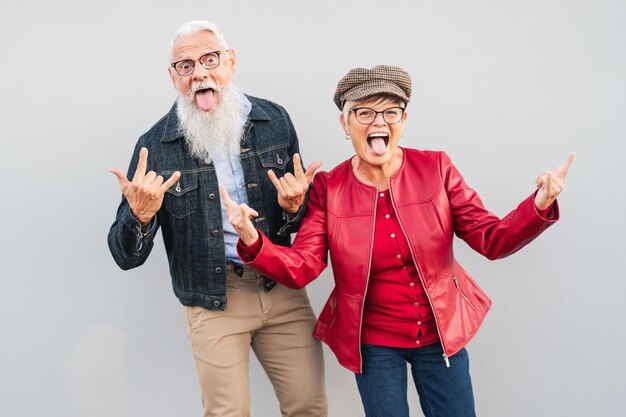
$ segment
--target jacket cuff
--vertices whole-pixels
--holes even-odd
[[[543,220],[548,222],[553,223],[559,220],[560,216],[560,212],[557,200],[555,200],[551,206],[544,210],[540,210],[535,206],[534,201],[537,191],[536,191],[528,198],[532,200],[532,204],[534,208],[535,214]]]
[[[154,237],[155,232],[157,228],[157,224],[156,215],[152,218],[145,231],[142,231],[142,227],[141,224],[132,214],[129,207],[122,212],[122,222],[126,228],[133,232],[135,239],[135,255],[138,255],[141,251],[144,245],[151,241]]]
[[[263,234],[258,230],[258,237],[256,241],[251,245],[247,246],[239,239],[237,243],[237,252],[241,260],[247,263],[254,261],[260,252],[263,245]]]
[[[309,196],[309,192],[307,192],[304,199],[303,203],[300,207],[297,213],[293,214],[288,214],[283,208],[283,220],[285,220],[285,224],[277,231],[278,235],[282,236],[286,236],[292,233],[297,232],[304,217],[308,203]]]

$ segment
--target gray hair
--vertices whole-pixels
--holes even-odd
[[[368,101],[373,101],[371,105],[376,106],[392,102],[394,103],[398,103],[399,106],[405,108],[407,103],[395,96],[382,94],[368,97],[362,100],[356,101],[346,101],[343,106],[342,113],[344,120],[347,125],[349,117],[351,110],[361,103]]]
[[[223,33],[221,29],[214,23],[209,21],[190,21],[185,23],[179,28],[171,42],[170,46],[173,46],[175,42],[180,36],[184,36],[193,35],[200,32],[204,31],[208,31],[213,33],[224,49],[229,49]]]

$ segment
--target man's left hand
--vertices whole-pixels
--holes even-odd
[[[281,207],[291,214],[297,213],[304,201],[305,195],[313,179],[315,172],[323,163],[319,161],[311,163],[305,172],[303,172],[300,155],[297,153],[293,155],[294,174],[288,172],[279,179],[273,171],[269,169],[268,175],[278,192],[278,202]]]

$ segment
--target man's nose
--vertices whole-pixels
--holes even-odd
[[[196,63],[193,70],[192,74],[192,78],[194,81],[198,81],[207,79],[210,71],[203,67],[200,63]]]

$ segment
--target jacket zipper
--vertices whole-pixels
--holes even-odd
[[[464,300],[465,300],[474,311],[476,310],[475,306],[473,304],[465,294],[458,283],[457,280],[456,276],[453,276],[453,280],[456,287],[459,292]]]
[[[365,291],[363,295],[363,299],[361,303],[361,311],[359,327],[359,340],[358,338],[359,348],[360,369],[362,372],[362,361],[361,344],[362,328],[363,316],[364,312],[365,300],[367,293],[369,282],[369,278],[371,270],[372,255],[375,232],[375,225],[377,210],[377,198],[378,190],[376,187],[374,198],[374,211],[373,220],[374,228],[372,228],[370,247],[368,265],[367,273],[365,278],[366,280],[365,287]]]
[[[391,180],[388,179],[391,202],[399,224],[405,238],[408,246],[422,286],[432,308],[432,301],[429,293],[425,285],[424,280],[412,247],[411,244],[396,208],[393,196],[391,184]],[[446,367],[450,367],[449,359],[446,352],[447,352],[441,333],[437,317],[433,310],[433,317],[435,320],[436,327],[444,353],[441,355],[446,365]]]

